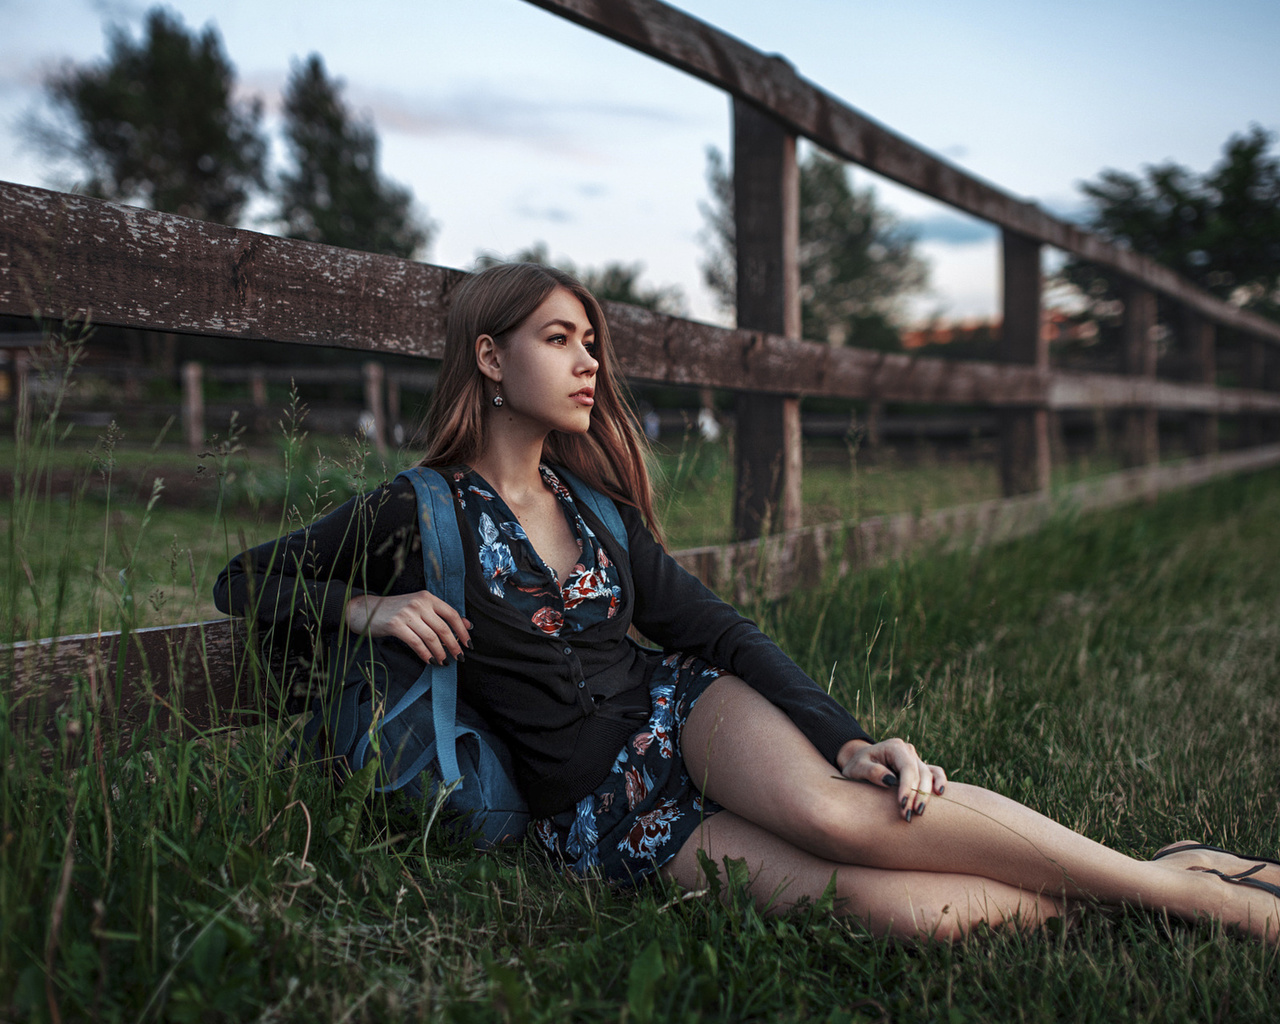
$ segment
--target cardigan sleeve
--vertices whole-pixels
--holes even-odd
[[[630,567],[635,590],[633,624],[650,639],[666,648],[695,654],[735,674],[785,712],[813,744],[833,765],[840,748],[851,739],[872,740],[848,711],[796,665],[757,625],[718,597],[677,562],[658,544],[636,510],[627,506],[619,506],[628,534]]]
[[[423,586],[413,586],[415,576],[422,578],[420,543],[416,523],[416,500],[411,483],[399,479],[356,497],[310,525],[241,553],[222,570],[213,587],[214,604],[223,612],[252,618],[264,627],[283,626],[293,632],[315,629],[334,630],[342,624],[347,602],[359,594],[410,592]]]

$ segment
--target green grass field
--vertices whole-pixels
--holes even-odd
[[[22,465],[11,439],[0,440],[0,471],[19,481],[18,499],[0,503],[0,524],[11,540],[0,556],[0,581],[12,585],[0,604],[0,639],[25,639],[118,626],[123,613],[136,625],[159,625],[217,616],[208,592],[218,570],[242,548],[272,538],[394,474],[414,460],[410,453],[393,453],[384,459],[337,438],[302,438],[270,448],[247,449],[225,442],[200,456],[173,445],[113,445],[76,432],[48,445],[35,465]],[[931,510],[998,496],[998,482],[990,460],[960,458],[904,461],[886,455],[870,461],[840,448],[811,449],[803,476],[806,523],[834,522],[890,512]],[[686,441],[659,449],[653,461],[657,503],[670,550],[731,541],[732,461],[725,446]]]
[[[273,729],[185,742],[142,732],[131,754],[88,769],[66,768],[105,725],[84,708],[66,708],[63,740],[47,750],[0,722],[0,1020],[70,1020],[548,1020],[1092,1021],[1273,1020],[1280,987],[1280,954],[1257,943],[1135,912],[1087,914],[1076,929],[980,935],[956,946],[886,944],[818,904],[781,919],[763,916],[745,902],[735,865],[722,865],[719,896],[654,886],[637,892],[559,878],[529,847],[481,856],[450,842],[425,811],[399,815],[279,759],[288,737]],[[1171,838],[1192,837],[1274,856],[1280,844],[1280,472],[1222,482],[1141,507],[1060,522],[1040,535],[976,555],[923,556],[751,610],[797,660],[853,709],[876,735],[905,735],[957,779],[995,787],[1114,847],[1143,857]],[[6,562],[6,621],[70,629],[121,613],[122,598],[107,592],[131,558],[136,606],[151,607],[154,588],[172,586],[157,612],[166,622],[204,612],[197,600],[228,550],[288,523],[278,513],[236,525],[231,457],[222,461],[228,525],[199,509],[141,526],[146,506],[133,500],[108,508],[100,496],[12,503],[6,527],[26,562]],[[61,595],[30,586],[30,577],[65,576]],[[867,487],[858,494],[865,512],[891,509]],[[935,485],[978,497],[986,483]],[[94,591],[76,573],[93,565]],[[922,483],[901,485],[919,503]]]

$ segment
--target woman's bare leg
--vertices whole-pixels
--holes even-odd
[[[1064,914],[1064,902],[988,879],[952,873],[889,870],[834,863],[803,850],[728,810],[708,818],[699,831],[663,869],[663,874],[692,890],[706,885],[696,853],[703,851],[719,866],[725,857],[746,862],[752,892],[761,906],[771,912],[789,911],[803,896],[814,902],[823,895],[835,874],[836,912],[859,918],[876,934],[911,939],[924,937],[948,940],[959,939],[978,923],[1032,927]]]
[[[681,749],[692,780],[725,808],[822,860],[865,868],[990,879],[1023,893],[1163,909],[1185,920],[1207,915],[1274,940],[1280,937],[1280,901],[1257,889],[1229,884],[1193,868],[1209,866],[1231,873],[1253,865],[1228,856],[1198,851],[1174,854],[1156,862],[1136,861],[1084,837],[1018,803],[981,788],[949,781],[943,798],[933,796],[924,814],[904,823],[891,791],[842,779],[782,712],[736,677],[724,676],[711,685],[690,714],[682,732]],[[1261,877],[1280,885],[1280,868],[1269,868]]]

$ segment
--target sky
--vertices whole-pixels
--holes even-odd
[[[193,29],[216,26],[245,95],[263,99],[267,128],[278,136],[280,97],[292,63],[318,52],[353,108],[372,119],[381,140],[381,170],[412,189],[422,212],[438,226],[427,261],[467,269],[479,254],[509,255],[538,241],[579,266],[641,262],[646,284],[679,286],[691,317],[714,321],[720,317],[700,278],[707,147],[730,148],[730,102],[721,91],[520,0],[361,0],[361,4],[292,0],[176,0],[168,5]],[[1079,184],[1108,167],[1134,172],[1171,159],[1201,172],[1215,164],[1228,137],[1255,124],[1280,132],[1280,4],[1273,0],[1080,0],[1071,4],[1000,0],[880,0],[684,0],[676,6],[760,49],[785,56],[802,76],[925,148],[1013,194],[1071,218],[1083,215]],[[136,31],[149,5],[121,0],[0,0],[0,179],[45,187],[60,183],[21,134],[22,120],[41,110],[43,77],[67,61],[90,62],[104,56],[107,23]],[[911,319],[988,317],[999,310],[999,267],[996,234],[990,227],[854,167],[854,184],[867,186],[914,231],[931,268],[931,290],[910,303]],[[252,227],[269,231],[268,211],[259,206]],[[272,157],[280,167],[286,155],[277,138]]]

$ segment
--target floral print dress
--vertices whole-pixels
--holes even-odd
[[[678,748],[681,729],[696,700],[723,671],[697,657],[656,651],[650,686],[651,717],[624,745],[605,780],[573,808],[532,823],[536,840],[568,869],[579,874],[596,873],[611,881],[634,884],[652,873],[674,855],[704,819],[722,809],[692,786]],[[571,493],[548,466],[539,467],[545,483],[558,500],[577,539],[581,556],[564,582],[536,552],[517,519],[499,495],[476,472],[463,468],[451,474],[455,495],[476,540],[481,568],[490,592],[526,614],[531,628],[547,635],[567,637],[617,614],[621,603],[620,576],[601,543],[579,513]]]

